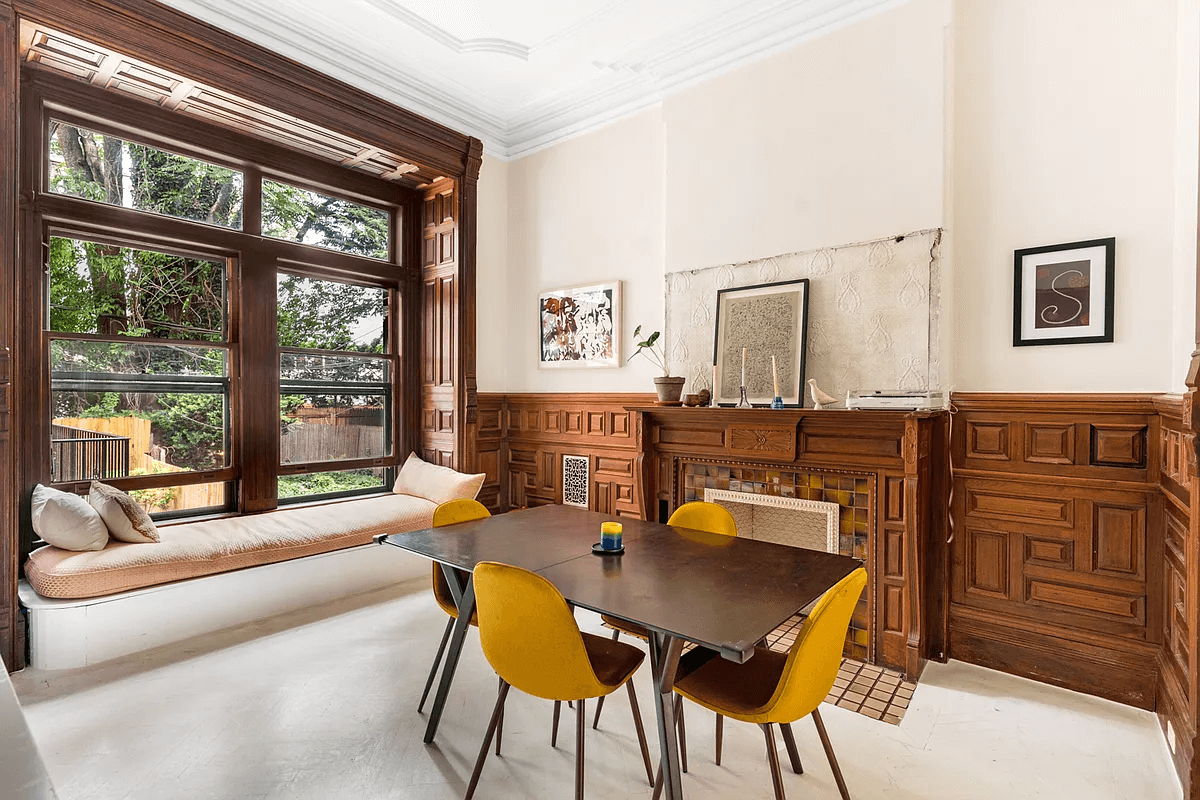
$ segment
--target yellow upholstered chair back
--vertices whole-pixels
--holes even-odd
[[[481,645],[486,658],[500,677],[513,686],[528,694],[550,700],[574,700],[605,695],[614,689],[601,683],[594,672],[578,627],[570,608],[556,587],[540,575],[520,568],[493,562],[481,562],[474,569],[474,582]]]
[[[482,504],[473,499],[456,499],[441,504],[434,510],[432,526],[436,528],[490,517],[490,512]]]
[[[730,536],[738,536],[737,527],[734,519],[727,509],[717,504],[701,501],[692,501],[681,506],[670,516],[667,525],[698,530]]]
[[[436,528],[490,517],[490,511],[474,499],[457,499],[440,504],[434,511],[432,525]],[[433,593],[438,604],[451,616],[458,616],[454,601],[440,564],[433,561],[432,572]]]
[[[789,653],[781,679],[770,701],[762,710],[763,719],[757,721],[788,723],[801,719],[817,709],[832,688],[841,663],[846,633],[855,607],[868,581],[866,570],[860,567],[840,581],[822,597],[804,623]]]

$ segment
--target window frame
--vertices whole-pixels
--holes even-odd
[[[277,476],[311,474],[369,468],[387,468],[383,486],[278,499],[279,505],[290,505],[321,500],[330,500],[372,494],[392,492],[400,459],[400,438],[398,425],[403,404],[397,392],[402,361],[399,349],[395,320],[400,304],[401,282],[378,282],[340,278],[293,263],[278,267],[277,276],[283,274],[316,280],[333,281],[371,288],[379,288],[387,291],[388,312],[385,318],[384,347],[382,353],[370,353],[277,345],[277,354],[292,353],[304,355],[358,356],[375,358],[387,361],[389,366],[388,392],[385,407],[385,436],[390,434],[392,451],[388,456],[283,464],[280,458]],[[281,376],[279,396],[283,395],[283,380]]]
[[[420,194],[417,190],[366,175],[264,141],[56,75],[30,69],[22,94],[21,183],[29,201],[23,239],[36,230],[44,247],[26,249],[26,291],[48,299],[48,283],[43,276],[50,235],[208,259],[220,256],[226,263],[226,332],[223,342],[193,342],[228,350],[229,466],[216,470],[156,474],[116,479],[111,483],[125,490],[227,482],[226,512],[255,512],[279,506],[278,475],[383,466],[391,471],[384,487],[353,491],[361,494],[388,493],[415,427],[408,419],[402,317],[417,302],[406,259],[414,251],[407,239],[421,234],[403,223]],[[274,311],[275,274],[280,271],[389,289],[387,345],[382,356],[390,359],[390,456],[285,467],[278,463],[279,352]],[[243,173],[242,230],[48,192],[50,119]],[[261,235],[262,179],[276,181],[388,212],[388,258],[379,259]],[[37,309],[36,344],[24,345],[37,363],[38,417],[30,428],[30,447],[39,450],[24,457],[36,481],[50,485],[50,342],[54,339],[113,339],[96,334],[66,334],[49,331],[47,309]],[[266,307],[272,308],[268,327],[259,314],[244,319],[240,309]],[[209,508],[159,514],[163,519],[214,513]],[[118,336],[117,341],[150,344],[190,342]],[[56,482],[56,488],[83,493],[87,481]],[[273,444],[266,441],[269,417],[274,413]],[[304,502],[337,498],[311,495],[294,500]],[[271,297],[267,300],[264,276],[269,273]],[[258,396],[274,397],[271,411]],[[209,143],[221,142],[218,152]]]

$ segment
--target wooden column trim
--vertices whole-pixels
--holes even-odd
[[[475,442],[478,432],[478,410],[476,356],[476,272],[477,242],[476,225],[478,181],[483,151],[481,140],[470,138],[464,162],[464,171],[458,183],[458,277],[456,346],[458,350],[455,379],[455,450],[456,466],[463,472],[477,472],[478,464]]]
[[[8,479],[0,480],[0,656],[10,671],[24,667],[23,637],[19,635],[19,614],[16,594],[18,575],[20,487],[11,477],[14,473],[16,450],[10,432],[17,429],[12,406],[14,365],[12,360],[16,282],[19,271],[17,243],[18,217],[17,131],[19,82],[18,39],[20,25],[10,0],[0,0],[0,475]]]

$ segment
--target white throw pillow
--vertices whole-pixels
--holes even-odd
[[[49,544],[64,550],[77,551],[94,551],[103,549],[108,544],[109,536],[108,529],[100,515],[85,499],[77,495],[49,488],[39,484],[34,489],[31,505],[31,521],[35,533]]]
[[[160,541],[159,533],[147,512],[128,494],[111,486],[95,481],[91,482],[88,503],[99,513],[111,536],[120,541],[128,543],[156,543]]]
[[[458,499],[474,499],[478,493],[485,478],[485,474],[464,474],[449,468],[431,464],[422,460],[415,453],[411,453],[396,478],[394,489],[395,493],[422,497],[438,504]]]

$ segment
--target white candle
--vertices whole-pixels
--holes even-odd
[[[746,383],[746,364],[747,348],[743,347],[742,359],[741,374],[741,386],[745,387]]]
[[[774,391],[774,397],[780,397],[779,385],[777,371],[775,355],[772,355],[772,367]]]

